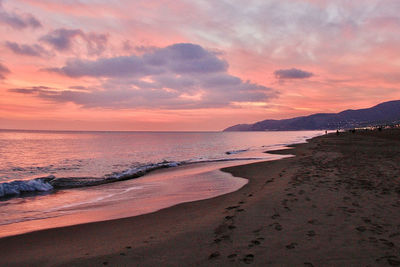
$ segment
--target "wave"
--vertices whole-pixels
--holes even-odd
[[[234,150],[225,152],[225,154],[229,155],[233,154],[237,154],[249,151],[249,149],[242,149],[240,150]]]
[[[121,181],[140,177],[148,173],[157,169],[175,167],[181,165],[183,162],[171,162],[163,161],[163,162],[141,166],[129,169],[119,173],[114,173],[101,177],[65,177],[57,178],[53,175],[45,177],[41,177],[30,180],[18,180],[10,182],[0,183],[0,198],[14,196],[18,196],[26,193],[43,192],[50,191],[56,189],[62,189],[83,187],[92,186]]]
[[[203,163],[242,160],[259,160],[263,158],[225,158],[221,159],[200,159],[177,162],[172,162],[166,161],[139,166],[128,169],[121,172],[116,172],[100,177],[63,177],[57,178],[53,175],[45,177],[41,177],[30,180],[18,180],[10,182],[0,183],[0,198],[5,198],[22,195],[27,193],[44,192],[48,192],[53,190],[62,189],[85,187],[100,185],[110,183],[132,179],[140,177],[150,172],[158,169],[175,167],[186,164]]]
[[[19,195],[22,193],[43,192],[53,190],[53,186],[51,184],[40,178],[25,181],[21,180],[14,181],[7,183],[1,183],[0,186],[0,197],[5,197],[15,195]]]

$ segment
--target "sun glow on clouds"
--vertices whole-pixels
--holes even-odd
[[[367,107],[388,100],[399,99],[400,40],[397,34],[400,30],[400,6],[397,0],[346,1],[298,0],[251,0],[244,5],[240,0],[224,1],[162,0],[140,1],[100,1],[0,0],[0,128],[19,128],[108,130],[218,130],[236,123],[250,123],[258,120],[285,118],[319,112],[336,112],[343,109]]]

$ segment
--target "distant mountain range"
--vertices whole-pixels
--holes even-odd
[[[339,113],[320,113],[311,115],[279,120],[266,120],[254,123],[255,124],[240,124],[226,128],[224,131],[267,131],[290,130],[315,130],[324,129],[328,130],[341,129],[347,129],[384,124],[400,123],[400,100],[396,100],[382,103],[370,108],[354,110],[346,110]]]

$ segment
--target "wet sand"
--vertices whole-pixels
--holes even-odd
[[[297,157],[268,162],[256,163],[224,169],[236,176],[248,178],[249,183],[236,192],[210,199],[182,204],[153,213],[134,217],[46,230],[0,239],[0,266],[49,266],[53,265],[78,266],[242,266],[248,265],[263,266],[395,266],[400,264],[400,130],[391,131],[332,134],[312,139],[308,144],[296,145],[293,150],[278,151],[273,153],[294,153]]]
[[[155,170],[145,176],[133,179],[90,187],[55,191],[51,194],[43,196],[37,196],[15,199],[19,204],[16,215],[13,219],[13,204],[0,206],[1,215],[8,214],[7,218],[0,218],[0,238],[8,236],[52,228],[131,217],[150,213],[182,203],[196,201],[210,198],[236,191],[249,182],[245,178],[234,177],[229,173],[220,171],[221,168],[255,162],[256,161],[229,161],[189,164],[171,168]],[[1,224],[7,220],[24,219],[24,216],[27,220],[6,224]]]

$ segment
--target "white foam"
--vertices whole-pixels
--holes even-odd
[[[25,181],[18,180],[7,183],[1,183],[0,186],[0,197],[3,197],[15,195],[20,195],[21,193],[28,192],[40,192],[49,191],[53,189],[53,186],[46,182],[42,180],[38,179],[37,179]]]

